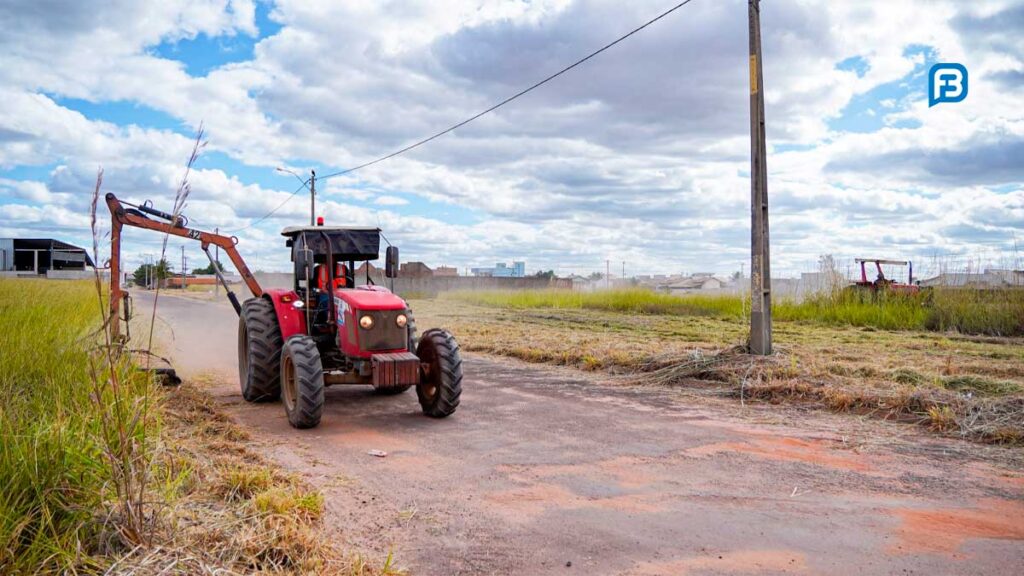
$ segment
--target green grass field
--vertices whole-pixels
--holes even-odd
[[[232,423],[197,382],[187,382],[179,388],[160,388],[148,374],[105,352],[100,300],[93,282],[0,279],[0,574],[70,574],[107,572],[116,564],[117,573],[163,573],[390,574],[387,562],[369,562],[357,555],[342,557],[322,531],[323,496],[299,478],[286,474],[252,450],[247,431]]]
[[[88,282],[63,282],[24,280],[0,280],[0,436],[3,446],[0,456],[0,572],[54,572],[95,568],[103,565],[94,557],[102,552],[98,547],[103,531],[115,529],[104,525],[117,487],[125,485],[117,476],[125,464],[136,465],[141,462],[112,462],[110,456],[137,457],[138,451],[112,449],[111,442],[145,447],[146,439],[157,437],[159,424],[155,418],[129,419],[145,411],[147,379],[117,366],[120,389],[115,393],[108,385],[94,386],[90,367],[96,360],[89,352],[99,341],[93,333],[101,324],[100,304],[94,285]],[[100,381],[109,383],[110,371],[101,364],[96,366]]]
[[[985,291],[973,290],[936,290],[931,293],[913,297],[892,295],[875,298],[848,291],[813,296],[800,302],[785,299],[776,301],[773,306],[773,319],[780,321],[793,321],[831,325],[844,325],[893,330],[909,330],[958,331],[962,333],[1001,336],[1024,336],[1024,290]],[[626,313],[683,316],[708,316],[743,321],[749,313],[749,302],[737,295],[694,295],[676,296],[639,288],[631,289],[585,292],[562,290],[461,292],[450,296],[455,299],[481,305],[518,309],[600,310]]]

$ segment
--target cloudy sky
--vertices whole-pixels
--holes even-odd
[[[466,118],[597,48],[676,3],[672,0],[544,0],[530,1],[127,0],[7,0],[0,8],[0,236],[53,237],[88,244],[87,206],[98,166],[105,170],[104,191],[169,208],[200,122],[209,142],[191,178],[193,192],[186,212],[196,227],[234,231],[250,267],[285,270],[289,263],[279,229],[308,221],[308,196],[300,193],[268,219],[252,224],[287,198],[300,183],[274,167],[329,173],[376,158]],[[697,0],[599,57],[490,115],[407,154],[344,177],[320,182],[319,210],[330,224],[380,225],[408,259],[465,267],[523,258],[528,268],[587,273],[627,260],[627,273],[737,270],[749,260],[749,176],[747,10],[743,0]],[[910,257],[918,260],[1013,259],[1024,243],[1024,0],[835,2],[824,0],[764,0],[762,8],[773,260],[777,273],[812,268],[817,255]],[[936,62],[961,62],[970,72],[966,101],[927,106],[927,70]],[[126,234],[125,257],[130,268],[158,250],[159,236],[135,229]],[[188,246],[191,263],[202,264],[197,244]]]

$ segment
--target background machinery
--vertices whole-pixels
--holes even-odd
[[[875,293],[885,291],[901,294],[916,294],[920,292],[920,286],[914,284],[912,262],[906,261],[864,258],[856,258],[855,262],[860,266],[860,280],[854,283],[857,288],[871,291]],[[908,268],[907,283],[902,283],[886,277],[882,269],[882,265],[904,266]],[[873,264],[876,272],[874,280],[868,280],[867,264]]]
[[[128,294],[120,288],[120,237],[124,224],[200,241],[204,253],[214,262],[208,247],[215,244],[226,252],[253,296],[241,305],[215,264],[214,269],[239,317],[238,338],[239,377],[242,396],[251,403],[282,399],[290,424],[297,428],[312,428],[320,423],[324,400],[324,387],[337,384],[370,384],[380,394],[399,394],[414,386],[424,415],[441,418],[454,413],[460,401],[462,376],[461,358],[458,344],[449,331],[430,328],[418,338],[412,311],[404,300],[373,281],[368,264],[363,285],[357,285],[355,262],[367,262],[379,258],[381,234],[380,228],[326,227],[320,217],[316,226],[288,227],[282,232],[295,267],[293,288],[262,290],[236,249],[237,239],[189,228],[187,219],[162,212],[148,204],[130,205],[107,193],[106,200],[112,218],[111,247],[111,332],[115,339],[119,337],[122,302],[127,310]],[[398,270],[398,248],[389,245],[385,252],[385,277],[394,278]]]

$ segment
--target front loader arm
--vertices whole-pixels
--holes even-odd
[[[108,193],[105,197],[112,218],[110,267],[111,275],[111,295],[110,299],[111,329],[116,337],[119,323],[120,303],[125,296],[120,287],[120,241],[121,231],[124,225],[151,230],[198,241],[209,257],[208,247],[212,245],[217,246],[224,250],[255,298],[263,295],[262,289],[236,249],[237,238],[220,235],[187,227],[182,224],[183,220],[161,212],[143,207],[137,207],[169,221],[165,222],[147,217],[140,210],[127,210],[114,194]],[[237,312],[240,313],[240,307],[232,291],[226,290]],[[218,271],[219,280],[223,282],[223,278]]]

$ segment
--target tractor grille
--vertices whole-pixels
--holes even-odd
[[[397,353],[374,354],[371,359],[373,370],[373,379],[372,383],[375,388],[393,388],[419,384],[420,361],[418,357],[408,352],[399,352]]]
[[[408,345],[408,339],[407,328],[399,328],[395,322],[398,315],[406,312],[405,310],[388,310],[384,311],[377,311],[357,312],[356,321],[365,314],[369,314],[374,320],[373,328],[367,330],[357,328],[359,334],[360,350],[364,351],[405,349]]]

